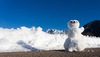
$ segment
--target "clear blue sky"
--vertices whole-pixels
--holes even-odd
[[[96,20],[100,20],[100,0],[0,0],[0,27],[7,28],[15,28],[15,29],[19,27],[24,26],[29,27],[29,28],[33,26],[38,27],[38,26],[42,27],[44,31],[50,28],[51,29],[56,29],[61,30],[68,29],[67,24],[68,21],[74,19],[75,19],[79,20],[81,24],[80,27],[88,23],[89,22]]]

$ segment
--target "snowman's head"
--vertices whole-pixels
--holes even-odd
[[[68,23],[69,30],[70,29],[75,28],[79,28],[79,24],[80,25],[78,20],[70,20]]]

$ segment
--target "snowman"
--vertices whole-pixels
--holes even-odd
[[[71,20],[68,22],[68,26],[69,30],[67,30],[68,34],[68,37],[65,42],[64,45],[65,50],[70,52],[77,51],[84,51],[85,47],[86,47],[85,42],[82,37],[84,36],[81,34],[84,30],[84,28],[83,27],[79,28],[79,24],[80,25],[78,20]]]

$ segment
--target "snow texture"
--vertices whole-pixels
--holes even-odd
[[[69,40],[70,42],[68,34],[50,34],[43,31],[42,32],[42,28],[40,27],[34,28],[36,27],[29,28],[25,27],[21,27],[16,29],[11,28],[13,29],[8,29],[0,28],[0,52],[14,52],[29,51],[33,51],[48,50],[62,50],[66,49],[64,47],[64,42],[65,44],[67,40],[68,43],[70,43]],[[98,47],[96,48],[100,47],[100,38],[85,36],[82,35],[81,38],[81,42],[80,40],[78,41],[76,39],[76,44],[77,42],[81,45],[82,43],[83,45],[81,46],[84,46],[84,48],[93,48]]]

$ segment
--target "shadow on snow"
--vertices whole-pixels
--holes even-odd
[[[32,51],[38,51],[40,50],[29,45],[22,41],[18,41],[17,44],[22,46],[23,47],[27,49],[30,49]]]

